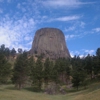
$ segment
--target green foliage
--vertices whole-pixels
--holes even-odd
[[[0,50],[1,53],[8,59],[10,55],[10,49],[4,46],[6,45],[2,44]]]
[[[60,58],[56,60],[55,63],[53,70],[54,74],[56,78],[55,79],[56,82],[59,82],[64,83],[65,79],[67,82],[67,79],[70,75],[71,68],[70,67],[70,60],[68,59],[62,58]],[[61,78],[60,79],[60,77],[61,77]]]
[[[35,72],[35,64],[34,57],[32,56],[28,59],[28,63],[30,70],[30,78],[32,78],[32,77]]]
[[[98,48],[96,52],[96,54],[99,58],[100,56],[100,48]]]
[[[97,75],[95,76],[99,75],[100,71],[100,60],[97,56],[93,56],[93,61],[92,62],[94,75]]]
[[[86,80],[86,74],[85,73],[80,71],[81,72],[75,71],[74,71],[72,75],[73,79],[72,78],[73,87],[76,87],[78,91],[78,87],[82,84],[85,86],[86,84],[85,78]]]
[[[29,68],[28,64],[27,53],[25,52],[22,53],[24,54],[20,54],[17,58],[14,66],[13,73],[13,78],[12,79],[13,81],[19,89],[21,89],[25,83],[28,77],[29,73]]]
[[[11,64],[7,62],[9,61],[6,60],[6,58],[0,51],[0,85],[2,83],[6,83],[9,79],[11,75]]]
[[[90,74],[92,80],[92,74],[94,65],[93,67],[93,61],[92,57],[88,54],[86,58],[85,59],[85,63],[86,61],[85,65],[85,69],[86,69],[88,74]]]
[[[75,56],[72,60],[72,66],[73,66],[72,70],[72,74],[73,80],[72,78],[73,87],[76,87],[78,91],[79,86],[82,85],[86,86],[86,79],[87,75],[85,67],[84,68],[85,65],[84,60],[85,62],[84,57],[82,60],[79,56],[77,57]],[[87,63],[86,62],[86,64],[87,64]]]
[[[36,62],[35,66],[33,66],[32,73],[32,78],[33,84],[37,85],[38,89],[41,90],[42,81],[43,77],[43,64],[40,58],[38,58]]]
[[[49,58],[47,58],[44,64],[43,76],[44,78],[45,83],[48,84],[48,81],[51,80],[51,76],[52,68],[54,66],[51,66],[51,62],[50,62]]]
[[[6,45],[2,44],[0,49],[0,53],[1,51],[4,55],[5,50],[5,46]]]
[[[26,81],[31,80],[29,81],[33,83],[31,84],[35,86],[33,87],[38,87],[38,90],[41,90],[42,86],[42,83],[47,85],[51,82],[62,85],[63,84],[68,83],[66,82],[70,80],[70,76],[72,76],[73,79],[72,80],[73,86],[77,88],[78,90],[79,86],[83,86],[86,87],[87,83],[87,79],[90,79],[90,75],[92,80],[94,78],[98,78],[98,77],[100,74],[100,48],[97,49],[95,57],[88,54],[86,57],[81,58],[78,56],[74,56],[76,57],[69,59],[61,58],[54,60],[56,61],[51,61],[51,60],[47,58],[44,63],[44,60],[43,62],[44,54],[38,55],[37,56],[37,61],[35,61],[33,56],[29,58],[27,54],[27,52],[23,52],[21,48],[18,49],[18,56],[16,53],[16,50],[13,48],[11,51],[8,47],[7,49],[3,43],[0,48],[0,83],[6,83],[9,79],[10,81],[11,76],[13,76],[12,79],[13,83],[20,89],[23,87],[26,82]],[[12,62],[15,61],[14,67],[13,65],[12,67],[10,63],[7,63],[12,61]],[[13,73],[12,75],[12,71],[11,67],[13,68]],[[17,59],[14,58],[15,56],[16,55]],[[12,57],[10,56],[13,56],[13,58]],[[11,57],[12,59],[10,59]]]
[[[18,52],[20,55],[23,51],[21,48],[18,48]]]
[[[10,49],[9,48],[5,48],[5,55],[9,61],[10,52]]]
[[[16,50],[14,48],[11,50],[11,54],[13,57],[13,59],[16,54]]]

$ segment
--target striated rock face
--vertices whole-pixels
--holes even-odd
[[[39,54],[44,54],[45,57],[47,58],[47,57],[52,59],[63,58],[70,58],[70,55],[66,45],[65,38],[63,32],[61,30],[54,28],[43,28],[38,30],[37,29],[32,45],[32,49],[31,47],[30,53],[34,55],[36,54],[41,55]]]

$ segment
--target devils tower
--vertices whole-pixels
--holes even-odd
[[[37,30],[35,34],[34,41],[33,39],[32,47],[30,51],[30,52],[32,55],[39,54],[37,55],[45,54],[43,55],[47,58],[55,59],[60,58],[70,58],[70,55],[67,47],[66,44],[64,35],[62,31],[56,28],[42,28],[38,30]]]

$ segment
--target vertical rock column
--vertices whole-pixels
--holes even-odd
[[[44,55],[47,59],[48,57],[52,59],[63,58],[70,58],[70,54],[69,52],[66,44],[64,35],[62,31],[56,28],[44,28],[37,30],[35,34],[34,41],[33,39],[32,47],[30,51],[31,54],[33,55],[37,54],[39,55],[44,54]]]

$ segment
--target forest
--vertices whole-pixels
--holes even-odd
[[[66,93],[66,88],[61,88],[61,86],[69,86],[69,88],[73,87],[78,91],[80,87],[84,87],[84,89],[87,88],[87,84],[88,85],[90,80],[100,80],[100,48],[97,48],[95,55],[92,55],[88,54],[88,55],[81,58],[80,57],[75,55],[73,58],[69,59],[61,58],[54,60],[52,60],[48,58],[44,58],[43,54],[39,55],[30,56],[28,52],[27,51],[23,51],[20,47],[17,51],[13,48],[11,51],[8,47],[7,49],[3,43],[0,47],[0,85],[5,84],[14,84],[16,89],[20,90],[25,87],[30,86],[35,89],[35,91],[39,92],[41,91],[45,92],[49,94],[64,93]]]

